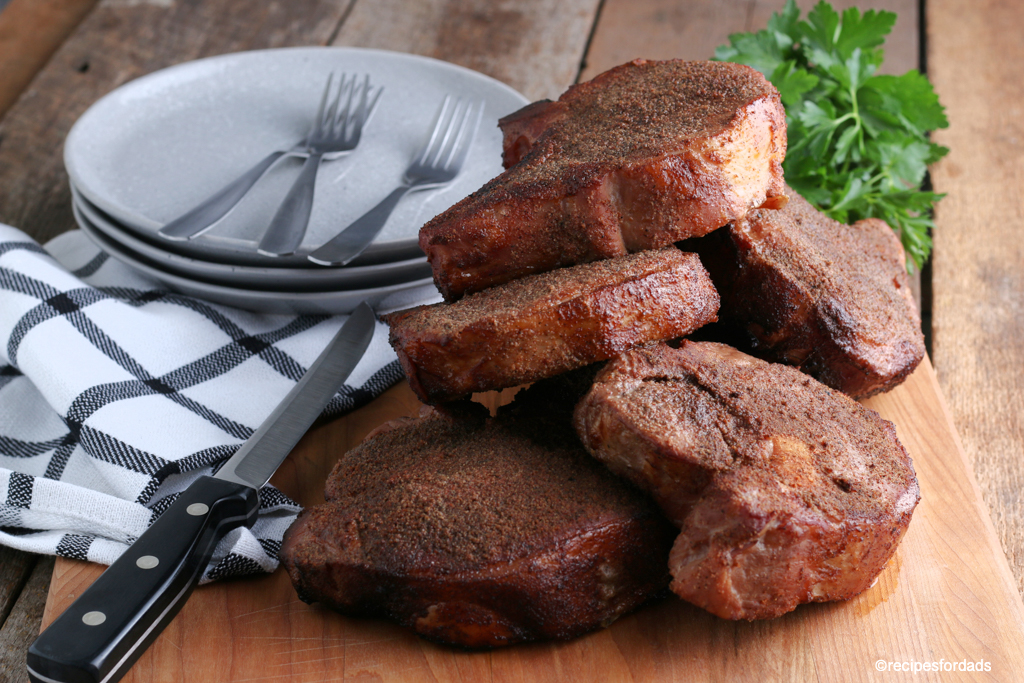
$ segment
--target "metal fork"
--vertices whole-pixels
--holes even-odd
[[[298,177],[273,218],[258,247],[259,253],[269,256],[285,256],[294,253],[301,243],[312,211],[316,177],[321,160],[335,158],[354,149],[358,144],[363,126],[374,108],[382,89],[378,91],[371,103],[369,77],[367,74],[362,85],[357,84],[355,77],[348,83],[342,78],[337,95],[325,113],[326,96],[322,99],[313,128],[307,138],[308,156]],[[339,105],[347,92],[344,108],[339,110]]]
[[[362,253],[383,228],[395,207],[407,192],[438,188],[451,182],[459,173],[473,143],[484,107],[482,101],[475,106],[458,98],[451,107],[451,97],[446,95],[436,123],[424,147],[404,173],[402,183],[377,205],[308,256],[309,260],[320,265],[331,266],[345,265]]]
[[[271,153],[234,181],[188,212],[166,224],[159,232],[160,236],[172,240],[180,241],[196,237],[207,231],[232,210],[260,179],[281,159],[291,156],[305,156],[310,154],[310,139],[317,130],[322,119],[324,108],[329,96],[334,74],[330,74],[324,89],[317,116],[308,136],[287,150],[279,150]],[[372,113],[383,88],[379,88],[375,94],[364,117],[358,123],[352,147],[358,142],[360,130]],[[342,74],[338,97],[339,99],[345,87],[346,75]],[[368,77],[366,75],[363,86],[364,90],[370,90]],[[354,76],[348,87],[353,86],[356,80]]]

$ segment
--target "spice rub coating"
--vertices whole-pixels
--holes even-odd
[[[910,458],[898,440],[893,425],[869,409],[792,368],[755,359],[722,344],[685,342],[677,350],[663,344],[633,350],[607,364],[575,411],[576,428],[589,452],[613,470],[648,491],[680,530],[671,554],[672,590],[685,599],[725,619],[756,619],[780,616],[804,602],[848,599],[868,588],[895,551],[919,499],[919,488]]]
[[[880,219],[867,219],[848,226],[827,217],[790,189],[791,200],[782,210],[757,210],[710,236],[685,242],[684,248],[698,250],[722,298],[721,317],[725,324],[743,333],[753,355],[798,367],[827,385],[855,397],[869,396],[898,386],[918,365],[926,352],[920,317],[909,286],[903,249],[896,234]]]
[[[517,386],[610,358],[638,344],[680,337],[715,319],[719,299],[697,256],[669,247],[522,278],[469,296],[455,303],[421,306],[383,316],[390,327],[390,338],[414,391],[425,403],[438,403],[478,392]]]
[[[746,66],[728,63],[634,60],[569,89],[557,102],[536,102],[500,121],[505,134],[505,162],[513,165],[476,192],[427,223],[420,231],[420,244],[432,265],[435,281],[447,301],[524,275],[664,246],[685,238],[706,234],[760,206],[781,206],[785,201],[781,167],[786,147],[785,114],[777,91],[760,73]]]
[[[304,511],[286,536],[281,557],[301,598],[322,603],[349,615],[387,617],[434,641],[474,648],[496,647],[524,641],[571,638],[608,624],[666,588],[669,579],[667,565],[674,529],[645,496],[607,472],[584,452],[568,421],[547,425],[555,439],[534,439],[518,417],[489,418],[478,404],[469,404],[444,413],[426,407],[422,416],[388,422],[343,456],[327,481],[327,504]]]

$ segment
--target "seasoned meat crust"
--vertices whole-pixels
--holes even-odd
[[[503,120],[506,162],[518,162],[478,191],[428,222],[420,231],[420,243],[433,268],[435,282],[447,301],[532,273],[662,247],[684,238],[706,234],[760,206],[781,206],[785,201],[781,167],[786,147],[785,114],[777,91],[761,74],[748,67],[731,63],[635,60],[569,89],[557,102],[537,102]]]
[[[454,303],[420,306],[383,317],[390,326],[390,342],[397,352],[414,392],[426,403],[438,403],[478,392],[516,386],[606,359],[638,344],[680,337],[715,319],[718,297],[697,256],[668,248],[553,271],[512,281],[472,295]]]
[[[671,553],[672,590],[685,599],[726,619],[755,619],[779,616],[805,602],[847,599],[867,589],[895,551],[920,496],[911,460],[897,438],[893,425],[851,399],[786,366],[766,363],[720,344],[684,342],[678,350],[663,344],[630,351],[607,364],[575,411],[576,428],[589,452],[614,471],[647,490],[681,530]]]
[[[675,530],[643,495],[616,478],[585,454],[568,421],[547,426],[555,438],[535,441],[521,419],[513,416],[491,419],[461,407],[442,413],[426,408],[424,416],[388,422],[341,458],[326,484],[327,504],[304,511],[285,537],[281,558],[301,598],[322,603],[349,615],[390,618],[431,640],[471,648],[494,647],[523,641],[572,638],[608,624],[666,588],[668,581],[667,562]]]
[[[831,387],[855,397],[864,397],[888,390],[901,383],[919,364],[925,353],[921,322],[909,285],[903,248],[893,231],[879,219],[867,219],[848,226],[827,217],[790,189],[791,200],[783,210],[755,210],[728,227],[704,238],[687,241],[683,247],[699,252],[722,298],[721,317],[725,324],[743,332],[755,356],[796,366]]]

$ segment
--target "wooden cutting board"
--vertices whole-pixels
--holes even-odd
[[[911,675],[915,681],[1014,680],[1024,669],[1024,607],[946,409],[928,359],[901,387],[865,403],[896,424],[899,436],[913,458],[921,487],[921,500],[902,544],[872,589],[848,602],[806,605],[779,619],[751,623],[723,621],[674,597],[651,605],[605,629],[568,643],[536,644],[478,653],[459,651],[425,642],[386,621],[349,619],[299,601],[283,571],[267,577],[223,582],[198,589],[176,619],[124,679],[138,683],[163,681],[304,683],[315,681],[715,681],[747,680],[826,681],[897,680]],[[323,482],[338,456],[384,420],[418,412],[418,403],[405,384],[393,388],[364,409],[308,433],[274,478],[275,484],[307,506],[321,502]],[[47,624],[97,577],[102,566],[61,559],[56,564],[43,623]],[[876,662],[939,662],[988,662],[988,673],[875,671]]]

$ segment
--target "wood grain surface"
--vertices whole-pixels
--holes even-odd
[[[32,642],[38,633],[55,564],[53,557],[33,557],[32,568],[23,587],[19,593],[19,598],[0,625],[0,680],[5,683],[28,679],[25,673],[25,653],[28,643]]]
[[[168,629],[124,680],[138,683],[179,680],[295,683],[327,680],[422,681],[722,681],[726,680],[837,681],[891,680],[895,672],[877,673],[875,661],[989,661],[990,674],[915,674],[914,681],[1012,680],[1014,672],[1024,671],[1024,609],[967,462],[958,445],[928,360],[903,386],[865,403],[896,423],[899,436],[913,458],[921,486],[921,500],[903,542],[873,588],[849,602],[804,606],[779,619],[751,623],[724,621],[673,597],[649,606],[600,631],[568,643],[542,643],[474,654],[433,645],[388,622],[347,618],[299,601],[283,571],[267,577],[214,584],[198,589]],[[367,407],[307,434],[274,478],[275,484],[306,506],[321,502],[324,478],[339,456],[385,419],[415,413],[420,406],[404,382]],[[64,609],[103,569],[92,564],[62,560],[55,571],[44,623]]]
[[[937,206],[933,266],[933,352],[938,377],[976,473],[1020,589],[1024,590],[1024,412],[1024,228],[1024,83],[1020,71],[1024,53],[1019,27],[1024,26],[1024,4],[1012,1],[972,2],[957,0],[929,0],[927,16],[929,73],[946,106],[951,127],[935,134],[934,139],[952,149],[949,155],[932,169],[934,188],[949,195]]]
[[[0,11],[0,105],[0,117],[10,107],[27,87],[36,74],[94,6],[98,0],[13,0]]]
[[[478,0],[425,0],[418,2],[403,0],[358,1],[332,44],[404,51],[445,60],[485,73],[515,88],[532,100],[558,97],[577,77],[598,6],[599,0],[500,0],[489,2]]]
[[[36,563],[36,556],[27,553],[23,553],[6,547],[0,547],[0,624],[2,624],[11,610],[26,581],[29,574]]]
[[[756,31],[764,28],[772,13],[780,11],[786,0],[697,0],[686,2],[675,0],[604,0],[601,11],[601,18],[593,36],[581,80],[587,80],[609,68],[636,58],[663,59],[677,58],[699,60],[712,58],[716,46],[727,43],[728,35],[735,32]],[[886,43],[886,58],[882,72],[901,74],[918,66],[918,0],[829,0],[837,10],[856,5],[863,10],[882,9],[898,13],[897,22]],[[802,0],[797,3],[803,14],[811,9],[818,0]]]

